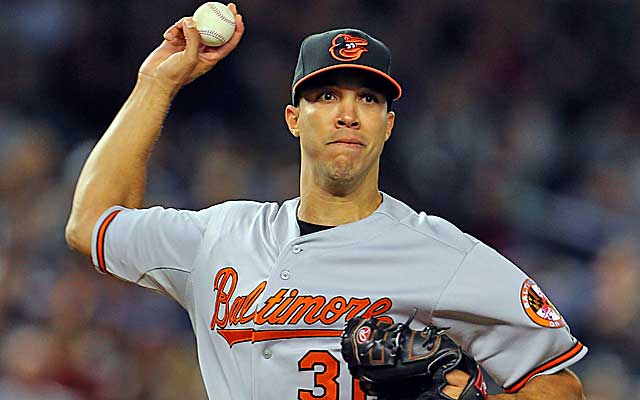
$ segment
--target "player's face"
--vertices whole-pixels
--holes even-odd
[[[294,136],[299,137],[302,155],[302,174],[309,173],[320,179],[329,179],[327,183],[350,186],[357,185],[367,178],[377,180],[380,156],[385,142],[390,136],[394,123],[395,113],[387,111],[386,97],[382,92],[371,88],[359,73],[347,71],[335,74],[335,78],[320,85],[309,88],[302,92],[299,107],[288,106],[286,110],[286,119],[290,130]]]

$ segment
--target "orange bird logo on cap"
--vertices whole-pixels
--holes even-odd
[[[362,38],[343,33],[336,36],[332,41],[332,45],[329,51],[332,57],[340,61],[354,61],[360,58],[363,53],[368,51],[366,47],[368,45],[368,41]]]

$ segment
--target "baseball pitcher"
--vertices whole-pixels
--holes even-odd
[[[208,396],[213,399],[333,400],[396,399],[583,399],[580,380],[566,368],[584,357],[588,349],[573,337],[565,320],[534,280],[497,252],[441,218],[418,212],[377,188],[381,154],[392,133],[396,116],[390,105],[402,95],[401,85],[390,74],[391,53],[385,44],[360,29],[339,29],[311,35],[302,42],[291,86],[291,104],[284,109],[286,123],[301,152],[300,196],[280,204],[233,200],[196,211],[158,207],[142,208],[147,162],[173,98],[182,87],[210,70],[239,44],[245,27],[235,5],[229,4],[237,25],[232,40],[218,48],[202,46],[192,18],[183,18],[167,29],[163,41],[142,64],[134,90],[86,161],[78,181],[65,236],[71,248],[92,258],[97,271],[165,293],[186,308],[196,336],[200,367]],[[502,387],[504,393],[488,396],[479,365]]]

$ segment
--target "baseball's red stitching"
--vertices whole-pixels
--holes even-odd
[[[209,30],[200,30],[199,32],[201,35],[210,36],[220,40],[222,42],[226,41],[223,35],[215,31]]]
[[[223,15],[223,14],[214,4],[208,3],[209,8],[219,17],[224,21],[230,24],[235,24],[235,21],[230,20]]]

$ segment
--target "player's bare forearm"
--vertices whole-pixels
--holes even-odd
[[[147,162],[153,145],[158,137],[173,96],[184,86],[210,70],[237,46],[244,31],[242,19],[233,3],[228,7],[235,16],[235,31],[228,43],[216,48],[204,46],[200,42],[200,35],[192,18],[182,18],[164,32],[162,42],[145,60],[140,68],[137,83],[132,93],[88,158],[78,180],[65,236],[69,246],[83,254],[91,256],[91,237],[94,225],[101,214],[110,206],[119,205],[135,209],[142,205],[145,188]]]
[[[489,396],[489,400],[546,400],[550,399],[559,400],[585,400],[581,383],[577,376],[570,371],[566,369],[555,374],[549,375],[541,375],[534,378],[518,392],[513,394],[501,394]]]
[[[174,93],[167,87],[157,82],[152,78],[141,75],[132,93],[88,158],[80,174],[73,200],[72,209],[67,228],[67,239],[72,247],[83,254],[90,255],[90,245],[92,229],[98,217],[110,206],[117,205],[133,208],[142,206],[145,187],[147,161],[154,143],[159,135],[163,121]]]

